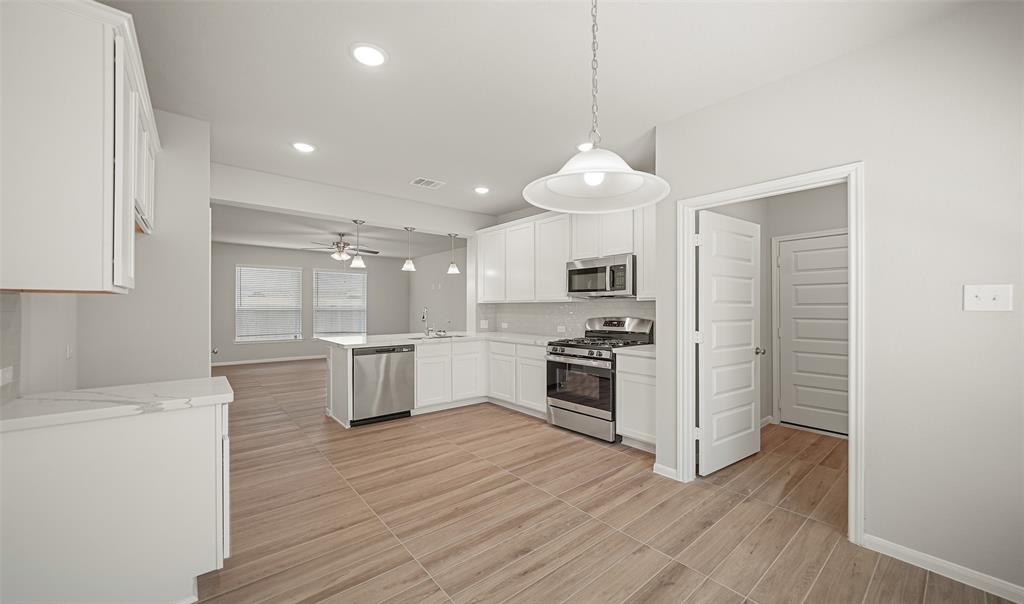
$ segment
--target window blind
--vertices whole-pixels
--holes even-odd
[[[313,316],[314,320],[314,337],[327,336],[341,334],[366,333],[366,313],[367,277],[365,273],[351,273],[322,270],[314,270]]]
[[[296,340],[302,339],[302,270],[297,268],[243,266],[239,264],[236,269],[235,314],[235,342],[248,342]]]

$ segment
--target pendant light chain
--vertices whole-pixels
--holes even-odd
[[[595,148],[601,140],[601,136],[598,127],[598,60],[597,56],[598,48],[598,43],[597,0],[591,0],[592,28],[592,60],[591,64],[592,72],[592,128],[590,132],[589,140]]]

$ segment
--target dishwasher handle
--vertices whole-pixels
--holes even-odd
[[[414,352],[414,346],[407,345],[405,346],[399,346],[375,348],[358,348],[353,350],[353,355],[358,356],[384,354]]]

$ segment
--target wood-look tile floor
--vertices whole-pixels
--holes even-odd
[[[494,405],[484,404],[347,430],[324,417],[325,362],[304,361],[221,368],[214,372],[228,377],[237,397],[230,408],[232,555],[222,570],[199,577],[202,602],[350,602],[354,603],[517,602],[701,602],[813,603],[824,602],[999,602],[997,597],[846,542],[846,444],[843,440],[774,425],[764,427],[761,452],[700,481],[683,484],[652,474],[653,456],[618,445],[603,444]]]

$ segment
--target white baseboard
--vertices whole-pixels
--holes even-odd
[[[488,397],[486,401],[524,414],[546,420],[547,416],[545,412],[542,412],[506,401]]]
[[[309,356],[282,357],[261,359],[249,360],[214,362],[211,363],[211,367],[232,366],[239,365],[260,364],[276,362],[311,360],[326,359],[327,355],[313,355]]]
[[[965,567],[939,558],[886,540],[872,535],[864,534],[862,545],[867,548],[945,576],[1014,602],[1024,602],[1024,587]]]
[[[417,415],[467,406],[488,402],[483,396],[469,399],[417,408],[410,411],[413,416]]]
[[[770,415],[761,419],[761,426],[763,427],[768,424],[770,423],[774,423],[773,418],[774,417]]]
[[[653,473],[675,480],[680,480],[678,471],[674,468],[668,467],[662,464],[655,463],[653,467]]]
[[[655,453],[655,445],[652,443],[626,435],[622,435],[621,442],[623,445],[650,453]]]

